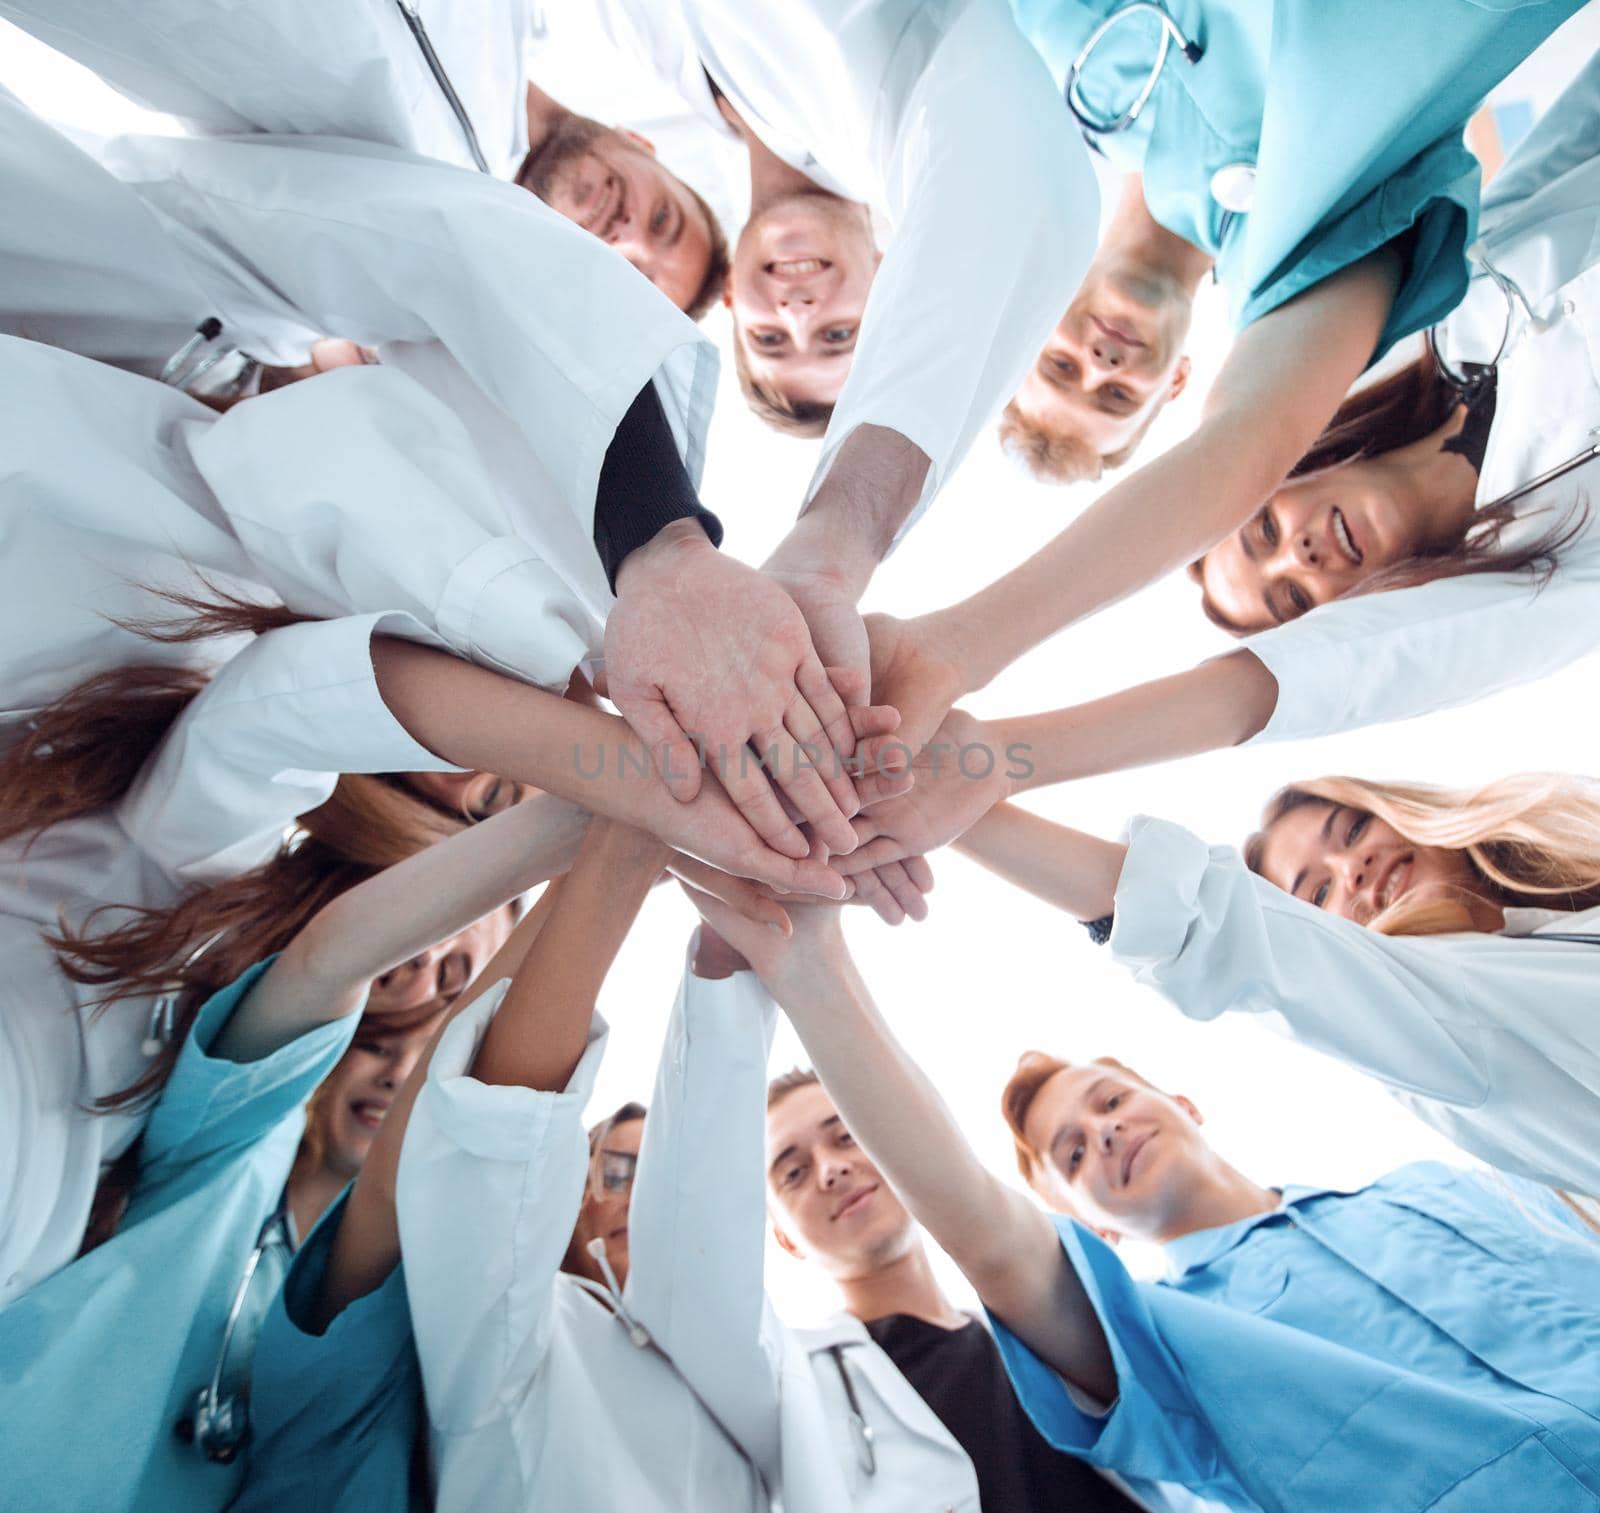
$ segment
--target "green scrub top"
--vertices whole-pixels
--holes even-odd
[[[1476,233],[1480,171],[1462,140],[1465,123],[1489,90],[1580,5],[1582,0],[1383,0],[1365,4],[1312,0],[1165,0],[1164,9],[1203,53],[1192,63],[1173,45],[1142,114],[1125,131],[1086,134],[1118,170],[1141,173],[1146,204],[1157,223],[1212,255],[1239,329],[1409,231],[1403,280],[1373,360],[1398,340],[1441,320],[1464,296],[1469,275],[1465,252]],[[1161,23],[1149,13],[1131,11],[1105,35],[1081,71],[1079,93],[1109,121],[1132,102],[1156,58]],[[1101,20],[1129,9],[1125,0],[1010,0],[1017,23],[1063,87],[1071,63]]]

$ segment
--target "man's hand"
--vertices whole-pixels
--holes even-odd
[[[824,569],[789,569],[773,561],[763,571],[789,594],[804,618],[818,656],[827,667],[857,676],[864,691],[869,685],[869,644],[866,626],[856,604],[856,594],[842,576]]]
[[[697,522],[675,522],[626,558],[617,576],[618,600],[606,628],[608,694],[651,751],[651,758],[674,797],[686,804],[702,792],[701,753],[710,761],[734,805],[769,847],[795,859],[808,856],[810,847],[778,802],[774,782],[830,851],[844,854],[856,845],[847,820],[860,808],[852,780],[834,756],[851,756],[855,740],[845,706],[817,655],[801,612],[783,588],[763,574],[713,549]]]
[[[753,922],[717,898],[685,885],[685,893],[728,951],[735,953],[755,971],[780,1005],[787,1005],[797,993],[827,991],[828,984],[842,979],[851,966],[841,927],[842,910],[824,905],[795,905],[789,909],[794,931],[787,938],[779,929]]]
[[[853,853],[837,861],[836,870],[846,876],[924,855],[958,838],[995,805],[1012,796],[1014,763],[1010,754],[998,748],[986,726],[961,710],[952,710],[913,763],[915,785],[908,794],[872,805],[852,821],[861,844]]]

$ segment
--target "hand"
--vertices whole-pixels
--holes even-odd
[[[784,568],[776,558],[765,567],[767,575],[784,588],[804,616],[814,647],[825,666],[857,675],[864,695],[870,684],[869,642],[866,627],[856,603],[858,595],[842,577],[825,569]]]
[[[842,910],[825,905],[794,905],[790,911],[794,930],[788,937],[774,927],[754,923],[717,898],[685,885],[685,892],[703,919],[728,950],[738,954],[781,1004],[798,991],[838,981],[849,969],[850,961],[841,930]]]
[[[719,898],[752,922],[777,928],[786,936],[793,930],[784,906],[759,884],[749,879],[732,875],[676,850],[670,857],[661,880],[675,877],[703,892]],[[696,969],[698,976],[725,976],[727,972],[702,972]],[[734,966],[729,972],[742,969]]]
[[[922,856],[910,856],[901,861],[891,861],[874,868],[865,869],[853,875],[854,895],[846,902],[864,904],[872,908],[889,925],[896,926],[908,917],[920,922],[928,917],[928,909],[924,895],[932,889],[934,880],[931,868]]]
[[[836,861],[836,870],[847,877],[911,857],[920,857],[956,839],[994,806],[1012,796],[1011,760],[1006,752],[996,749],[984,724],[961,710],[952,710],[913,764],[914,787],[904,796],[879,802],[866,809],[852,822],[861,843],[853,853]]]
[[[955,701],[969,690],[958,636],[949,621],[939,614],[906,620],[875,613],[864,622],[871,648],[871,689],[880,702],[896,709],[901,719],[893,734],[864,741],[859,754],[864,773],[857,786],[864,809],[894,795],[893,776],[911,765],[912,759],[935,735]]]
[[[845,706],[818,657],[800,611],[785,591],[767,576],[716,551],[695,521],[674,522],[626,559],[618,574],[618,598],[606,630],[607,687],[619,711],[650,748],[651,757],[673,797],[686,804],[702,792],[701,755],[709,755],[729,799],[768,846],[797,860],[809,854],[808,844],[779,802],[761,760],[770,755],[776,784],[830,850],[845,853],[856,844],[847,820],[860,808],[849,773],[822,754],[852,755],[855,740]]]
[[[702,923],[696,932],[691,959],[691,971],[695,977],[711,980],[724,979],[749,968],[749,964],[741,954],[731,946],[707,923]]]

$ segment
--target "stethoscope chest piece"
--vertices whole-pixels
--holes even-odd
[[[1256,180],[1256,169],[1252,163],[1240,161],[1222,166],[1212,174],[1209,185],[1212,198],[1225,211],[1242,214],[1252,209]]]

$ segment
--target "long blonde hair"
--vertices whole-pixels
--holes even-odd
[[[1308,804],[1340,805],[1377,816],[1413,844],[1463,852],[1481,886],[1476,896],[1496,904],[1578,911],[1600,904],[1600,783],[1569,774],[1528,773],[1513,775],[1474,789],[1452,789],[1422,784],[1376,782],[1336,775],[1294,784],[1277,792],[1264,809],[1260,830],[1245,843],[1246,864],[1259,874],[1266,835],[1287,813]],[[1399,900],[1368,923],[1382,933],[1415,935],[1473,930],[1468,895],[1459,899]]]

